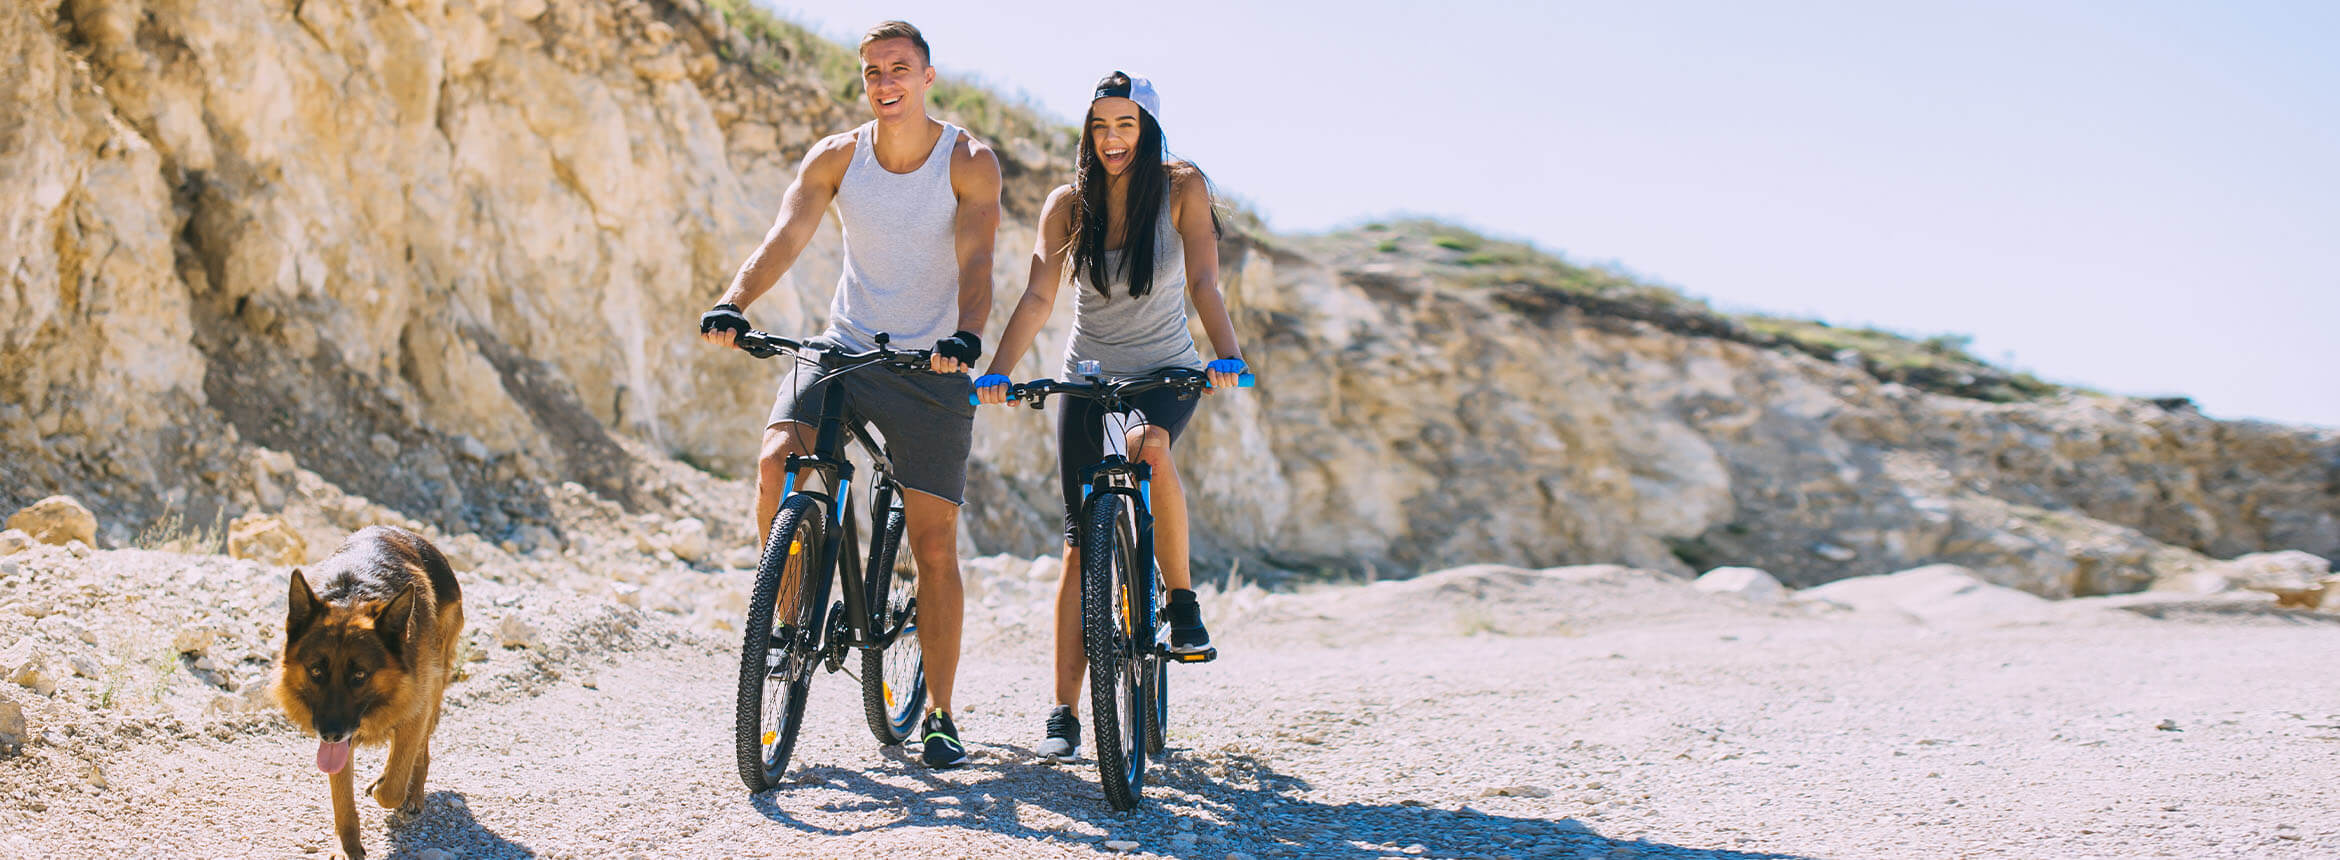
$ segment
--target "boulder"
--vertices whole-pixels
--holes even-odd
[[[47,544],[64,545],[77,540],[85,544],[94,544],[96,540],[96,521],[93,514],[72,497],[59,495],[42,499],[10,516],[6,523],[8,528],[25,532],[32,540]]]
[[[236,558],[255,560],[265,564],[286,566],[302,564],[308,560],[306,543],[297,530],[276,517],[260,514],[248,514],[232,521],[227,541],[228,554]]]
[[[1709,571],[1694,581],[1694,586],[1701,592],[1734,594],[1755,602],[1776,602],[1787,597],[1786,590],[1776,578],[1764,570],[1748,567],[1720,567]]]
[[[2331,585],[2334,579],[2330,562],[2314,554],[2294,550],[2288,551],[2247,554],[2214,566],[2207,574],[2221,577],[2241,588],[2273,594],[2281,608],[2313,609],[2319,607],[2340,608],[2340,586]]]
[[[1982,581],[1973,571],[1957,565],[1935,564],[1885,575],[1848,578],[1801,591],[1798,598],[1862,612],[1898,614],[1925,624],[1986,624],[2020,620],[2045,610],[2050,602],[2032,594]]]

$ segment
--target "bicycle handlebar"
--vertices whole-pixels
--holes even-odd
[[[736,344],[742,350],[758,358],[770,358],[788,352],[814,352],[822,354],[838,366],[850,366],[867,363],[884,363],[899,368],[929,370],[931,349],[892,349],[887,346],[887,335],[878,334],[878,346],[874,351],[850,352],[840,347],[794,339],[765,332],[752,330],[736,337]]]
[[[1126,397],[1158,388],[1181,388],[1192,390],[1211,387],[1209,377],[1202,372],[1181,368],[1175,368],[1141,376],[1127,377],[1115,380],[1080,383],[1063,382],[1050,378],[1037,379],[1009,386],[1007,401],[1011,403],[1028,399],[1034,408],[1039,408],[1047,396],[1057,394],[1094,398],[1104,396]],[[1255,388],[1255,376],[1249,371],[1238,374],[1237,388]],[[970,404],[981,406],[980,394],[970,393]]]

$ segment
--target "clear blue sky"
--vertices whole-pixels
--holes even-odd
[[[2110,2],[1810,3],[1192,2],[1173,4],[804,0],[772,4],[783,14],[846,41],[882,17],[906,18],[927,32],[941,72],[1025,92],[1060,119],[1077,120],[1093,80],[1118,67],[1156,79],[1171,145],[1286,231],[1319,231],[1397,212],[1442,216],[1588,262],[1612,262],[1730,309],[1779,312],[1912,332],[1973,334],[1975,353],[2057,380],[2129,394],[2191,394],[2210,414],[2340,426],[2340,2]]]

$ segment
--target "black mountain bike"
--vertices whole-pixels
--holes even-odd
[[[1129,458],[1124,432],[1139,422],[1128,399],[1153,389],[1178,389],[1191,398],[1210,385],[1205,373],[1174,367],[1142,376],[1105,381],[1091,373],[1082,384],[1040,379],[1010,387],[1009,398],[1040,408],[1051,394],[1095,399],[1105,410],[1102,460],[1082,470],[1083,498],[1076,520],[1076,544],[1082,556],[1081,591],[1084,649],[1088,658],[1096,757],[1106,798],[1115,810],[1133,809],[1141,800],[1146,758],[1162,754],[1167,713],[1167,663],[1205,662],[1216,657],[1216,650],[1188,654],[1169,651],[1165,626],[1156,623],[1167,598],[1157,576],[1153,544],[1149,466]],[[1238,385],[1250,388],[1254,377],[1244,372]]]
[[[793,455],[786,460],[787,486],[763,551],[745,625],[736,711],[737,758],[741,779],[753,793],[778,784],[795,746],[814,669],[842,670],[850,649],[861,649],[861,686],[868,725],[881,745],[902,744],[920,719],[927,692],[918,640],[913,578],[896,574],[896,558],[905,523],[901,491],[886,453],[857,418],[845,415],[842,385],[827,388],[816,441],[809,456]],[[875,351],[856,353],[753,331],[738,336],[739,348],[761,359],[788,353],[812,354],[829,371],[828,379],[876,365],[924,371],[928,366],[928,350],[890,350],[882,333]],[[844,452],[848,437],[866,453],[876,474],[867,507],[871,533],[865,567],[850,495],[855,469]],[[832,580],[841,583],[841,601],[829,603]]]

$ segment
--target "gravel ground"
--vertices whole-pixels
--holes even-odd
[[[978,562],[959,720],[976,760],[966,769],[934,773],[869,739],[850,677],[820,676],[790,786],[755,797],[740,788],[729,753],[734,640],[692,599],[667,612],[619,602],[579,567],[500,567],[466,581],[478,654],[439,730],[427,809],[411,821],[362,805],[368,848],[391,857],[814,856],[1000,857],[1005,856],[1691,858],[1812,857],[2340,857],[2340,676],[2329,671],[2340,615],[2277,611],[2243,596],[2173,602],[2071,601],[2049,613],[1932,627],[1898,615],[1752,603],[1627,568],[1466,568],[1402,582],[1207,596],[1224,658],[1208,666],[1173,668],[1172,751],[1133,815],[1106,808],[1090,761],[1054,765],[1033,757],[1046,692],[1045,646],[1023,605],[1043,587],[1047,564]],[[0,856],[294,856],[330,847],[326,783],[310,764],[315,743],[249,700],[281,602],[282,571],[214,557],[41,549],[0,568],[0,641],[123,655],[227,606],[209,676],[183,651],[180,670],[148,679],[104,661],[49,695],[0,684],[0,701],[22,703],[33,738],[0,765]],[[125,601],[123,584],[159,578],[186,586]],[[710,591],[737,591],[744,572],[693,573]],[[382,752],[361,749],[354,767],[369,780]],[[76,617],[89,636],[46,618]]]

